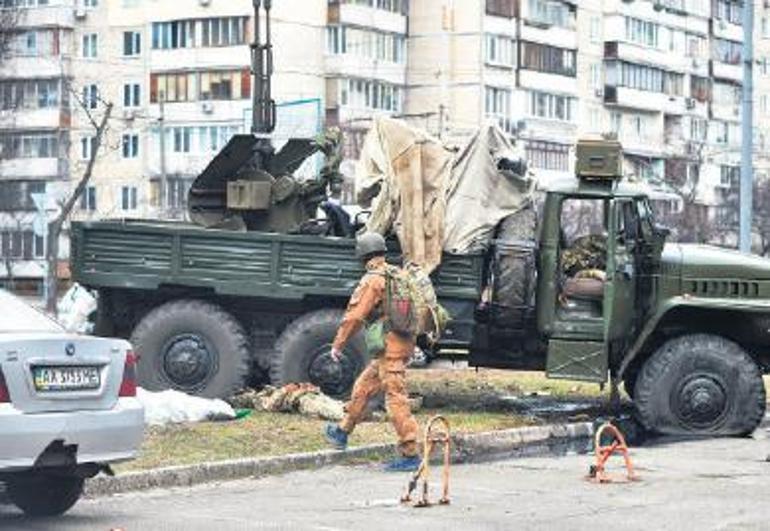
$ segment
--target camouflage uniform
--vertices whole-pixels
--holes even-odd
[[[416,456],[418,452],[417,445],[418,425],[411,412],[406,385],[405,374],[407,361],[414,351],[415,341],[391,332],[385,337],[385,350],[382,355],[369,364],[355,382],[350,400],[346,407],[346,415],[338,426],[349,434],[363,417],[368,400],[380,391],[384,391],[386,407],[389,417],[398,435],[400,453],[404,456]],[[363,327],[364,323],[376,316],[385,314],[382,310],[386,289],[385,270],[386,265],[384,257],[374,257],[366,265],[367,272],[362,279],[351,298],[343,320],[333,343],[334,348],[341,351],[349,339]]]
[[[606,237],[602,235],[588,235],[576,239],[571,246],[563,251],[561,259],[563,273],[569,277],[573,277],[579,272],[585,270],[606,270],[606,256],[607,252]]]

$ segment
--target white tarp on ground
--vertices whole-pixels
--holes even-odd
[[[371,205],[372,214],[367,224],[367,230],[385,234],[394,231],[399,239],[405,258],[431,272],[440,262],[444,236],[445,190],[450,174],[452,155],[440,142],[423,131],[410,127],[403,121],[386,118],[376,119],[372,128],[366,136],[356,171],[356,194],[361,205]]]
[[[188,395],[182,392],[171,390],[152,392],[138,387],[137,392],[137,399],[145,408],[145,425],[162,425],[185,422],[199,422],[213,420],[233,420],[236,416],[235,411],[228,403],[219,399],[210,399]]]
[[[435,138],[398,120],[382,118],[377,120],[366,136],[356,171],[356,190],[358,201],[364,206],[371,204],[372,215],[367,224],[367,230],[387,234],[394,230],[399,239],[405,258],[431,271],[440,263],[442,250],[462,254],[478,252],[486,248],[494,236],[494,230],[502,219],[517,212],[531,200],[535,183],[530,175],[519,175],[509,170],[501,171],[500,166],[511,166],[524,161],[524,154],[512,146],[504,132],[494,122],[483,126],[456,157]]]
[[[447,192],[447,205],[445,219],[445,232],[444,249],[450,252],[462,254],[480,251],[486,248],[494,236],[495,229],[503,219],[517,212],[531,201],[536,181],[529,175],[519,175],[510,170],[500,171],[501,162],[514,164],[525,159],[525,155],[521,149],[514,148],[503,131],[493,122],[481,127],[459,154],[454,164]]]

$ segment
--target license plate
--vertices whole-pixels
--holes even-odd
[[[89,366],[60,366],[58,367],[47,366],[43,367],[34,367],[33,372],[34,384],[37,391],[58,391],[79,390],[98,389],[100,386],[100,374],[97,367]]]

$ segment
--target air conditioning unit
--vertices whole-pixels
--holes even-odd
[[[209,101],[204,101],[201,108],[202,108],[203,113],[210,114],[214,112],[214,106],[213,102]]]
[[[87,11],[85,7],[82,3],[83,2],[79,2],[76,6],[74,12],[74,16],[78,19],[82,19],[86,18]]]
[[[696,101],[695,98],[689,97],[685,99],[685,104],[686,108],[690,110],[694,109],[696,105]]]
[[[199,3],[200,5],[205,7],[210,5],[211,1],[212,0],[199,0]]]
[[[604,90],[601,88],[596,88],[594,92],[596,97],[598,98],[602,98],[604,94]]]

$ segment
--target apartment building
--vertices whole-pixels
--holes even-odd
[[[25,279],[41,277],[45,245],[41,224],[35,222],[38,210],[52,207],[55,199],[66,193],[69,184],[70,168],[68,154],[71,132],[71,105],[70,90],[74,72],[73,66],[75,13],[72,2],[65,0],[4,0],[0,9],[19,9],[12,28],[6,28],[10,35],[8,46],[0,60],[0,272],[5,279],[17,279],[17,284]]]

